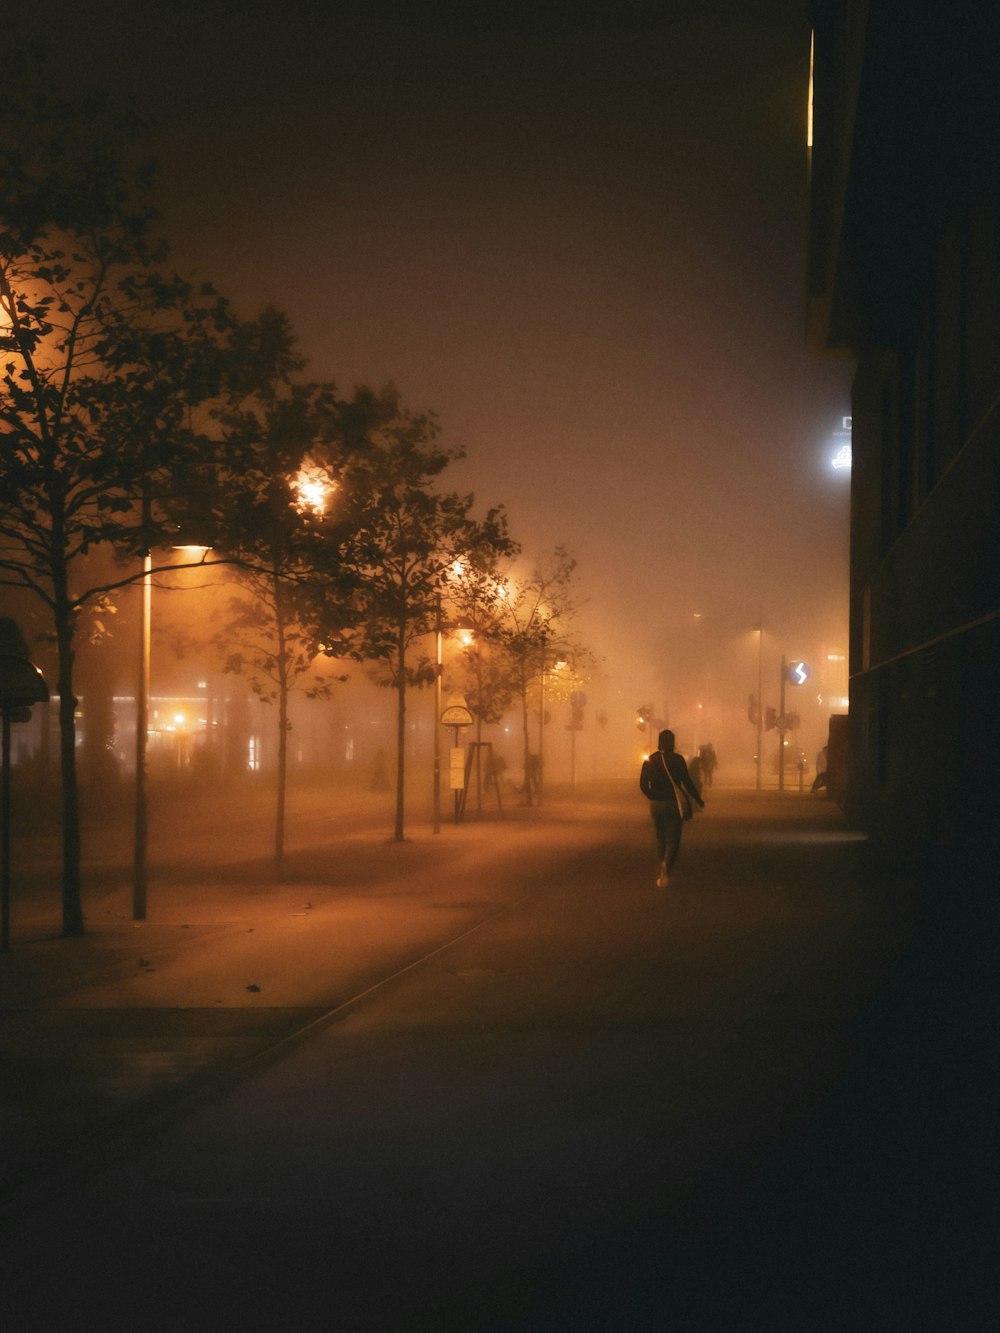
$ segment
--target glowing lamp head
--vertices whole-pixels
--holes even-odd
[[[292,483],[292,487],[295,494],[295,506],[302,513],[310,513],[320,518],[326,511],[331,497],[337,488],[337,484],[323,468],[306,462],[296,475]]]

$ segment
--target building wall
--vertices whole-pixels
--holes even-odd
[[[1000,741],[1000,213],[998,206],[1000,103],[985,29],[973,25],[969,6],[928,11],[914,24],[912,7],[884,1],[879,5],[817,4],[817,78],[835,90],[816,100],[809,333],[817,346],[854,355],[851,551],[850,748],[847,809],[899,861],[962,865],[964,871],[995,879],[1000,800],[992,769]]]

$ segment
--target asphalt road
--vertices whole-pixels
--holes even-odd
[[[935,1165],[932,1119],[912,1109],[927,1069],[888,1057],[901,1030],[921,1018],[898,1000],[914,910],[908,885],[873,873],[861,843],[823,800],[717,792],[689,831],[671,889],[656,890],[648,830],[631,793],[573,814],[531,873],[511,828],[492,841],[490,858],[463,864],[459,884],[429,859],[405,894],[388,895],[388,912],[436,907],[439,924],[347,985],[333,1014],[311,996],[308,1036],[278,1049],[231,1086],[204,1091],[145,1138],[125,1141],[100,1174],[13,1228],[4,1240],[4,1326],[17,1330],[98,1329],[576,1330],[940,1328],[944,1301],[954,1328],[985,1328],[986,1295],[976,1228],[960,1254],[952,1253],[957,1213],[943,1226],[925,1211],[968,1196],[935,1178],[971,1165],[957,1150]]]

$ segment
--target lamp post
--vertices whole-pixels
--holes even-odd
[[[537,804],[541,805],[544,764],[545,693],[546,674],[548,665],[547,660],[547,649],[543,640],[540,679],[539,723],[538,754],[538,763],[536,779],[536,792]],[[530,786],[530,778],[527,773],[525,777],[526,789]]]
[[[784,792],[786,715],[785,704],[785,690],[787,678],[787,667],[786,658],[782,654],[781,663],[778,724],[779,742],[778,790]]]
[[[755,788],[758,793],[762,790],[762,753],[763,731],[763,681],[762,658],[763,626],[761,613],[758,624],[757,683],[756,733],[756,765]]]
[[[144,921],[147,915],[148,811],[148,762],[147,758],[151,646],[152,580],[152,554],[148,546],[143,555],[143,574],[140,586],[142,595],[139,652],[136,686],[135,785],[134,835],[132,914],[135,921]],[[199,545],[186,545],[173,548],[204,556],[212,547]],[[148,532],[148,502],[144,507],[145,524]]]
[[[441,829],[440,808],[441,804],[440,789],[441,746],[440,733],[442,706],[443,640],[442,606],[440,593],[435,600],[435,630],[436,652],[435,681],[435,712],[433,732],[433,833],[438,834]]]
[[[147,548],[143,557],[143,577],[141,583],[141,619],[135,707],[135,801],[132,912],[134,920],[145,920],[147,911],[147,860],[148,838],[147,755],[150,671],[152,564],[151,551]]]
[[[537,803],[542,804],[544,780],[544,729],[546,724],[545,703],[545,691],[547,675],[549,670],[547,645],[543,643],[540,680],[539,738],[537,779],[536,783]],[[553,659],[551,668],[552,672],[558,672],[567,665],[566,660],[557,654]]]
[[[477,813],[482,813],[481,775],[481,763],[483,708],[482,642],[481,637],[476,635],[475,631],[471,630],[469,640],[466,644],[467,649],[475,641],[476,709],[476,756],[475,760],[476,778],[476,803]]]

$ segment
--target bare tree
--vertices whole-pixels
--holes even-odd
[[[203,443],[191,423],[192,408],[209,394],[222,365],[222,346],[232,322],[227,306],[207,287],[194,287],[166,269],[166,248],[152,235],[151,171],[134,159],[135,138],[128,128],[87,107],[55,108],[9,100],[0,113],[0,341],[3,353],[0,396],[0,583],[33,593],[48,609],[57,646],[63,838],[63,931],[71,936],[84,933],[80,888],[80,832],[75,737],[74,646],[82,611],[143,574],[141,566],[88,583],[83,565],[88,552],[108,543],[123,551],[148,549],[169,520],[157,497],[170,489],[168,479]]]
[[[498,579],[490,608],[492,623],[490,636],[506,660],[510,692],[520,705],[524,776],[523,800],[529,807],[540,797],[543,757],[541,739],[545,722],[544,684],[548,670],[556,661],[582,649],[572,637],[571,623],[578,607],[572,583],[577,562],[564,547],[557,547],[550,556],[538,560],[526,577],[511,569]],[[539,718],[539,749],[532,750],[530,719],[530,701],[537,687]]]
[[[330,660],[350,649],[343,635],[357,614],[354,574],[344,557],[343,544],[351,532],[340,479],[347,455],[338,428],[338,406],[333,385],[292,383],[291,376],[303,366],[293,352],[293,338],[283,314],[268,310],[256,326],[256,339],[248,325],[240,339],[245,363],[257,369],[246,383],[235,382],[229,402],[214,412],[222,427],[224,444],[214,519],[216,539],[234,564],[235,590],[214,642],[227,671],[244,675],[258,698],[275,706],[277,735],[274,870],[280,878],[284,863],[290,694],[299,687],[311,698],[328,698],[334,684],[347,677],[317,668],[317,658]]]
[[[404,841],[406,704],[408,687],[432,683],[436,670],[425,654],[414,663],[409,656],[415,643],[433,630],[442,600],[467,563],[482,565],[512,550],[504,513],[494,508],[480,521],[472,517],[473,495],[436,491],[435,482],[448,465],[463,454],[437,446],[438,426],[432,414],[414,415],[402,407],[391,385],[379,392],[361,391],[355,401],[356,422],[363,423],[367,446],[352,471],[352,484],[368,498],[356,532],[354,547],[366,615],[361,652],[384,665],[378,675],[396,691],[396,791],[394,840]]]

